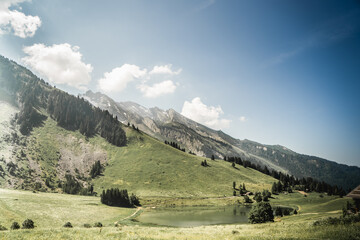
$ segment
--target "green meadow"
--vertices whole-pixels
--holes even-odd
[[[275,195],[269,202],[274,206],[286,206],[297,207],[299,214],[275,218],[275,222],[262,224],[236,224],[194,227],[190,228],[181,228],[146,225],[136,221],[136,217],[143,211],[147,211],[150,206],[145,205],[134,215],[137,209],[109,207],[100,203],[100,197],[47,193],[35,193],[27,191],[0,189],[0,224],[10,229],[11,223],[17,220],[20,224],[27,218],[33,219],[36,226],[34,230],[14,230],[0,231],[0,239],[360,239],[360,224],[325,226],[313,226],[313,221],[331,216],[337,217],[341,215],[341,207],[350,199],[331,196],[321,196],[316,193],[311,193],[306,197],[299,193]],[[104,228],[84,228],[83,224],[87,223],[92,225],[96,222],[103,222]],[[68,220],[75,227],[70,229],[62,227]],[[227,198],[217,199],[218,203],[222,200],[227,201]],[[242,197],[230,197],[235,200]],[[202,200],[196,199],[196,203]]]

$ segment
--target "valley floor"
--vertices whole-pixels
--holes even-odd
[[[0,224],[9,229],[13,220],[21,223],[27,218],[34,220],[36,228],[32,230],[12,230],[0,231],[0,239],[360,239],[360,224],[327,226],[313,226],[312,223],[316,220],[330,216],[335,217],[340,216],[342,207],[349,199],[330,196],[321,196],[316,193],[311,193],[306,197],[299,193],[275,195],[270,201],[272,205],[281,206],[288,206],[298,209],[299,214],[275,219],[275,223],[257,224],[239,224],[204,226],[189,228],[181,228],[158,226],[150,226],[136,222],[136,217],[148,208],[156,206],[175,205],[210,205],[233,204],[242,198],[236,197],[191,199],[175,198],[159,199],[155,198],[144,200],[145,206],[142,208],[134,209],[111,207],[101,204],[99,197],[93,197],[46,193],[34,193],[30,191],[24,191],[0,189]],[[102,222],[105,226],[101,228],[83,228],[84,223],[94,224],[96,222]],[[61,227],[69,220],[75,228],[69,229]]]

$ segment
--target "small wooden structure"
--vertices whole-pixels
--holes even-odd
[[[359,211],[360,207],[360,185],[358,186],[348,194],[347,193],[346,197],[349,197],[353,199],[355,203],[357,211]]]

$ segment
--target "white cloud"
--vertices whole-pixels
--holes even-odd
[[[1,0],[0,5],[0,35],[10,33],[12,33],[17,36],[23,38],[30,37],[34,36],[35,32],[41,25],[41,21],[38,16],[34,16],[26,15],[23,13],[16,10],[10,10],[9,7],[17,5],[18,4],[27,0]]]
[[[152,86],[149,86],[145,84],[144,83],[138,86],[138,89],[143,93],[145,97],[151,98],[155,98],[163,95],[173,93],[175,90],[177,86],[171,80],[167,80],[162,82],[153,84]]]
[[[149,73],[150,75],[153,74],[161,74],[172,75],[176,75],[180,74],[182,70],[181,68],[176,71],[171,70],[172,64],[167,64],[169,65],[155,66],[154,67]]]
[[[246,122],[248,119],[244,116],[242,116],[238,119],[242,122]]]
[[[115,68],[110,72],[106,72],[103,78],[99,80],[98,85],[101,90],[105,92],[120,92],[126,88],[129,83],[138,80],[142,81],[137,85],[137,89],[142,93],[144,97],[151,98],[155,98],[167,94],[173,93],[176,89],[178,84],[176,84],[171,80],[166,80],[164,79],[166,76],[177,75],[183,70],[172,71],[171,69],[172,65],[171,64],[160,66],[154,66],[152,70],[149,72],[145,69],[141,69],[139,66],[130,64],[125,64],[120,67]],[[149,82],[154,81],[156,79],[157,83],[149,84]],[[164,75],[162,76],[154,76],[156,75]]]
[[[182,110],[181,114],[193,120],[203,124],[211,128],[217,129],[221,129],[228,128],[230,124],[231,120],[220,118],[220,115],[224,114],[220,106],[216,107],[212,106],[208,106],[201,102],[201,100],[198,96],[191,101],[192,102],[185,101]]]
[[[23,50],[28,56],[21,59],[27,65],[54,84],[65,84],[82,90],[86,89],[86,85],[90,82],[91,78],[90,74],[94,68],[89,64],[85,64],[82,60],[82,55],[79,51],[78,45],[73,47],[69,44],[65,43],[57,45],[47,46],[43,44],[35,44],[31,46],[24,47]]]
[[[139,66],[129,64],[125,64],[120,67],[114,68],[111,72],[107,72],[105,73],[103,78],[99,80],[99,85],[100,89],[106,92],[119,92],[125,89],[128,83],[135,80],[143,77],[147,74],[147,70],[145,69],[141,70]]]

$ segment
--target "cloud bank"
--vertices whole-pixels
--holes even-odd
[[[176,75],[180,74],[182,70],[181,68],[176,71],[174,71],[170,68],[172,68],[172,64],[167,64],[169,65],[155,66],[154,67],[149,73],[150,75],[153,74],[161,74],[172,75]]]
[[[26,0],[0,0],[0,35],[12,33],[16,36],[23,38],[33,37],[36,31],[41,25],[41,21],[38,16],[34,16],[26,15],[23,13],[16,10],[10,10],[9,8],[18,4]]]
[[[50,82],[54,84],[62,84],[74,87],[84,91],[91,79],[90,73],[92,72],[93,68],[90,64],[85,64],[82,60],[82,55],[79,51],[79,47],[75,46],[73,47],[67,43],[55,45],[50,46],[46,46],[43,44],[36,44],[29,46],[23,48],[24,53],[29,55],[21,59],[23,62],[44,77]]]
[[[144,84],[139,85],[138,88],[143,93],[145,97],[151,98],[155,98],[163,95],[173,93],[175,90],[177,86],[171,80],[167,80],[159,83],[156,83],[151,86]]]
[[[217,130],[222,129],[228,128],[230,125],[231,120],[220,118],[221,115],[224,114],[220,106],[216,107],[212,106],[208,106],[203,103],[199,97],[195,97],[191,102],[185,101],[182,110],[181,114],[195,121],[203,124],[209,127]]]
[[[129,64],[125,64],[120,67],[114,68],[111,72],[107,72],[103,75],[105,76],[99,80],[99,85],[100,89],[106,92],[120,92],[125,89],[128,83],[134,81],[135,79],[139,79],[143,77],[147,74],[147,70],[145,69],[141,70],[139,66]]]
[[[164,78],[180,74],[182,69],[175,71],[171,70],[172,65],[171,64],[159,66],[154,66],[152,70],[149,73],[146,68],[142,69],[136,65],[129,64],[125,64],[120,67],[115,68],[110,72],[106,72],[103,77],[99,80],[98,85],[101,90],[108,93],[115,92],[120,92],[124,90],[130,82],[140,81],[142,82],[137,85],[137,89],[142,93],[144,97],[149,98],[156,98],[168,94],[174,93],[178,85],[173,82],[174,81],[168,79],[164,80]],[[148,83],[155,80],[158,82],[152,84]],[[161,79],[163,79],[159,81],[159,74]]]

